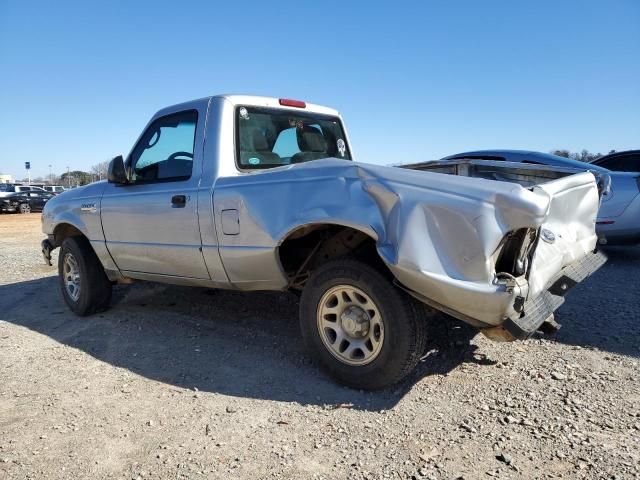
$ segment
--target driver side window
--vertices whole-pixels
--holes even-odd
[[[192,172],[195,136],[197,121],[197,111],[186,111],[160,118],[153,122],[145,132],[133,151],[130,160],[132,181],[136,183],[147,183],[177,181],[190,179]]]

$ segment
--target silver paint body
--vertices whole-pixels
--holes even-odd
[[[216,96],[166,108],[150,119],[193,108],[199,111],[192,176],[188,181],[120,186],[101,181],[63,193],[48,203],[43,214],[43,232],[51,235],[60,224],[71,224],[87,236],[111,279],[124,277],[180,284],[246,290],[279,290],[287,288],[288,281],[279,259],[279,246],[294,230],[314,224],[336,224],[360,230],[375,240],[380,257],[403,286],[482,325],[498,325],[508,317],[516,317],[513,307],[515,295],[537,296],[554,276],[565,266],[594,251],[597,239],[593,225],[599,208],[599,196],[593,174],[582,172],[528,187],[516,183],[383,166],[335,159],[325,159],[248,173],[237,169],[235,161],[234,109],[240,104],[281,108],[277,99],[245,96]],[[501,241],[508,232],[527,227],[549,229],[555,236],[554,243],[538,242],[528,281],[512,292],[496,278],[495,261]],[[186,208],[171,208],[172,195],[187,195]],[[308,104],[307,111],[340,116],[334,109]],[[96,211],[81,210],[94,203]],[[517,166],[526,175],[531,167]]]

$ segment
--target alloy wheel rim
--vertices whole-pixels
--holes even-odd
[[[66,291],[69,296],[73,301],[77,301],[79,298],[81,285],[80,270],[77,262],[74,256],[66,252],[63,263],[63,278]]]
[[[346,364],[354,366],[361,366],[372,362],[380,353],[384,340],[384,323],[379,309],[370,296],[360,289],[351,285],[337,285],[326,291],[319,302],[317,312],[317,328],[323,343],[330,353],[340,361]]]

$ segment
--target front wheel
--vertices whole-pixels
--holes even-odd
[[[63,241],[59,254],[58,265],[61,292],[66,303],[73,312],[80,316],[86,316],[106,309],[110,303],[112,292],[112,286],[106,275],[102,266],[88,240],[83,237],[69,237]]]
[[[22,214],[26,214],[31,213],[31,208],[29,204],[27,203],[23,203],[19,205],[19,212]]]
[[[302,335],[312,356],[329,374],[340,382],[351,387],[363,389],[377,389],[386,387],[400,381],[413,370],[425,348],[427,323],[425,306],[395,286],[384,275],[367,264],[352,259],[343,259],[330,262],[312,273],[304,288],[300,303],[300,319]]]

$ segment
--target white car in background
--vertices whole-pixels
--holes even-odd
[[[10,196],[16,193],[21,193],[34,191],[37,192],[46,192],[43,188],[35,186],[22,185],[6,184],[0,184],[0,197],[5,197]]]
[[[66,189],[66,188],[62,186],[52,185],[54,186],[48,185],[43,187],[45,188],[44,189],[49,192],[54,194],[57,195],[67,190]]]

